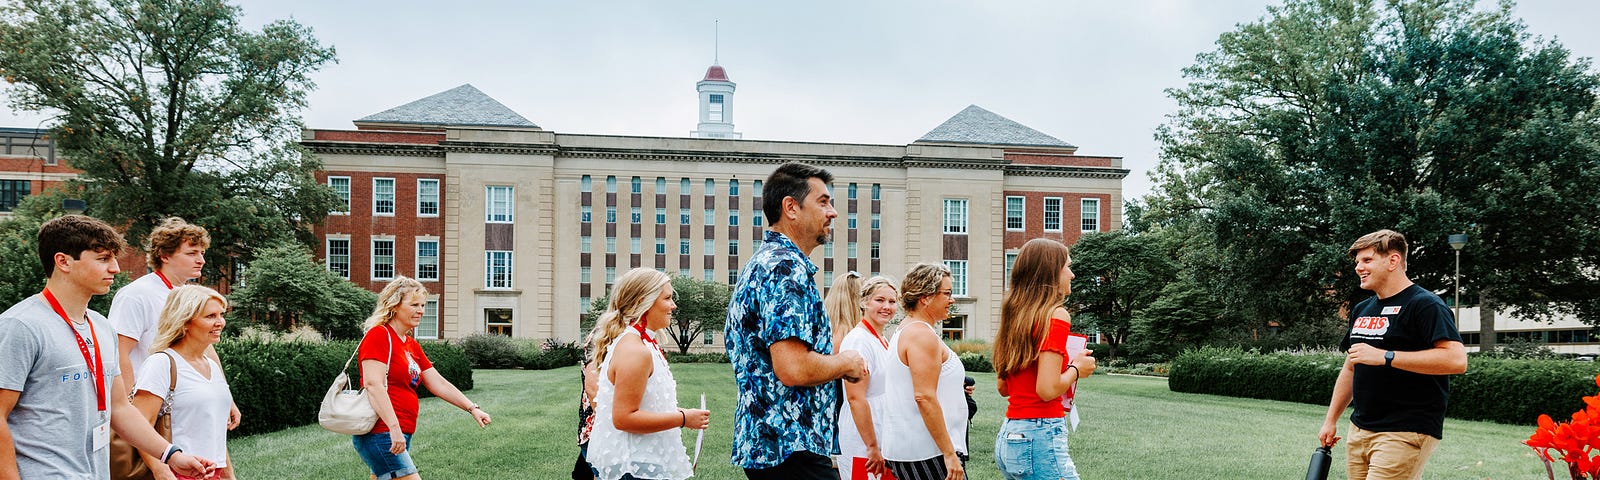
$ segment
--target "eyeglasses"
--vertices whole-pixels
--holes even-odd
[[[942,290],[938,292],[938,294],[946,296],[953,297],[953,291],[951,290]]]

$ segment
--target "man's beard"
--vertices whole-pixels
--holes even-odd
[[[825,245],[831,242],[831,228],[817,235],[816,239],[819,246],[820,245]]]

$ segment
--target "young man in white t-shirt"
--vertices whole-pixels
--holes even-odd
[[[128,401],[127,388],[118,376],[116,341],[105,318],[87,307],[92,296],[106,294],[119,268],[116,256],[125,246],[120,234],[101,221],[80,215],[69,215],[46,222],[40,229],[38,241],[41,266],[50,273],[43,292],[20,302],[0,314],[0,416],[6,420],[0,424],[0,480],[55,478],[84,478],[109,479],[109,442],[112,431],[184,475],[203,476],[213,468],[208,461],[186,454],[159,436],[140,412]]]
[[[151,231],[146,243],[147,261],[153,271],[122,287],[113,298],[108,317],[118,336],[119,363],[126,385],[136,385],[136,375],[145,359],[152,353],[148,350],[155,338],[161,312],[172,289],[201,277],[205,261],[204,254],[210,240],[208,233],[203,227],[191,224],[178,217],[170,217]],[[234,405],[230,410],[227,428],[231,430],[240,422],[240,410]],[[213,347],[207,346],[205,355],[220,364],[220,359]]]

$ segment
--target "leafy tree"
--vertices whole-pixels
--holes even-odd
[[[1073,283],[1073,292],[1068,298],[1068,308],[1075,314],[1074,319],[1099,332],[1110,348],[1110,357],[1117,357],[1119,346],[1128,341],[1133,329],[1135,314],[1156,301],[1179,267],[1156,235],[1113,231],[1085,235],[1072,248],[1073,268],[1076,278]]]
[[[297,243],[287,242],[276,246],[264,248],[242,273],[242,285],[230,295],[235,314],[253,323],[265,324],[281,331],[300,325],[308,325],[335,339],[351,339],[360,337],[360,324],[374,310],[378,296],[321,267],[307,248]]]
[[[0,308],[6,308],[42,291],[46,281],[47,273],[39,263],[38,250],[38,234],[40,226],[46,221],[64,214],[60,207],[63,195],[55,191],[49,191],[41,194],[24,197],[13,210],[11,217],[0,221]],[[128,272],[116,274],[113,285],[107,294],[92,297],[88,307],[96,312],[107,313],[112,299],[116,292],[130,281]]]
[[[1600,127],[1596,101],[1600,80],[1586,59],[1574,59],[1555,41],[1531,38],[1507,2],[1483,12],[1470,0],[1360,1],[1337,0],[1291,0],[1219,37],[1216,51],[1202,53],[1185,72],[1190,85],[1167,91],[1180,107],[1156,134],[1163,146],[1157,191],[1144,214],[1154,222],[1193,222],[1215,246],[1214,270],[1194,272],[1196,279],[1210,287],[1228,315],[1295,329],[1325,329],[1342,323],[1335,312],[1370,293],[1360,291],[1344,249],[1359,236],[1384,227],[1401,231],[1413,244],[1407,272],[1426,288],[1450,288],[1454,256],[1444,240],[1450,233],[1467,232],[1473,241],[1462,253],[1463,287],[1476,294],[1488,315],[1502,305],[1542,319],[1566,312],[1600,325],[1600,198]],[[1494,339],[1486,324],[1485,346]]]
[[[666,331],[675,342],[680,353],[687,353],[694,344],[705,332],[721,330],[725,322],[727,307],[731,299],[731,287],[717,282],[698,280],[694,278],[674,275],[671,280],[674,291],[677,308]],[[605,312],[609,304],[609,291],[606,295],[592,299],[589,308],[580,325],[585,341],[599,316]]]
[[[216,277],[235,254],[248,258],[255,247],[291,237],[310,242],[309,227],[334,206],[335,196],[310,176],[319,164],[295,145],[302,126],[294,113],[304,106],[311,73],[335,58],[333,49],[318,44],[308,28],[289,20],[274,21],[253,32],[240,26],[240,9],[221,0],[19,0],[0,6],[0,72],[8,82],[12,108],[53,114],[52,135],[65,158],[85,173],[66,187],[89,201],[89,213],[124,228],[135,246],[162,217],[177,215],[209,229],[213,242],[208,252],[207,276]]]

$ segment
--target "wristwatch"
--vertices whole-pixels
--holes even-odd
[[[1384,353],[1385,366],[1392,367],[1392,363],[1395,357],[1395,353],[1393,350],[1389,350]]]

